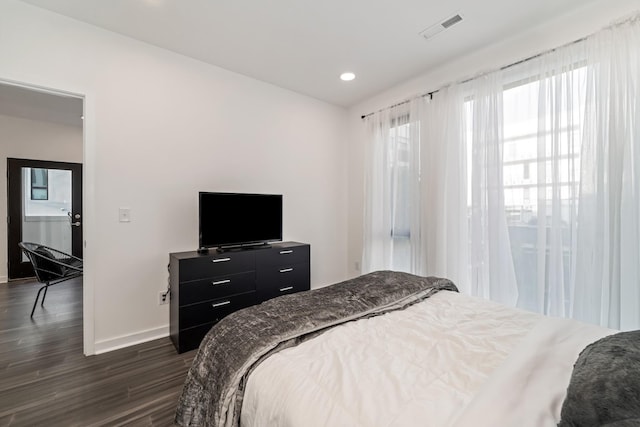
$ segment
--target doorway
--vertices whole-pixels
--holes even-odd
[[[86,210],[92,206],[94,185],[91,173],[87,174],[86,154],[87,134],[93,135],[92,95],[87,96],[83,88],[70,88],[66,90],[7,80],[0,77],[0,164],[0,168],[8,167],[8,159],[34,160],[81,164],[81,179],[71,179],[81,186],[82,191],[88,191],[81,202],[83,211],[73,212],[81,215],[80,239],[86,239],[91,229],[91,224],[87,225]],[[64,320],[80,326],[78,333],[73,327],[74,340],[80,339],[81,346],[85,355],[94,354],[94,337],[93,284],[91,272],[87,261],[83,278],[67,282],[46,298],[53,310],[37,312],[41,317],[33,321],[28,318],[37,290],[37,284],[31,279],[21,279],[8,282],[8,249],[9,245],[8,226],[2,226],[0,230],[0,259],[5,259],[0,265],[0,292],[13,290],[29,296],[30,301],[22,300],[28,307],[21,311],[14,304],[3,314],[23,322],[21,327],[34,328],[52,327],[56,330],[64,328],[58,322]],[[0,187],[0,216],[9,217],[8,205],[8,170],[0,175],[0,181],[5,181]],[[44,198],[43,171],[34,173],[34,198]],[[82,241],[79,247],[85,260],[90,257],[91,252]],[[48,169],[46,164],[26,166],[37,169]],[[93,140],[90,136],[88,146],[93,147]],[[85,109],[86,103],[90,105],[88,115]],[[55,178],[46,176],[50,183]],[[54,298],[60,299],[55,305]],[[68,216],[61,218],[70,221]],[[50,167],[55,170],[59,165]]]
[[[12,280],[34,276],[33,268],[18,246],[18,242],[31,242],[49,246],[82,259],[83,255],[82,220],[82,165],[77,163],[7,158],[7,175],[8,185],[7,202],[8,224],[8,278]]]

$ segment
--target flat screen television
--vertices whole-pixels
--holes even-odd
[[[220,249],[245,245],[252,245],[282,240],[282,195],[208,192],[199,192],[199,250],[215,247]]]

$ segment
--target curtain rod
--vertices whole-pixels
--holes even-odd
[[[455,84],[463,84],[497,71],[502,71],[529,61],[563,48],[580,43],[586,40],[595,33],[592,34],[551,49],[546,50],[531,56],[517,61],[493,70],[486,71],[460,81],[446,84],[437,89],[421,94],[414,96],[413,97],[397,103],[385,108],[380,109],[374,112],[362,115],[360,119],[363,119],[377,113],[408,103],[414,99],[426,97],[428,96],[433,100],[433,94],[438,92],[443,88]]]

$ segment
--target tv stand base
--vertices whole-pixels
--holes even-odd
[[[267,249],[272,248],[272,245],[265,243],[263,244],[248,245],[232,246],[225,246],[216,248],[216,252],[221,253],[237,251],[249,250],[260,249]]]

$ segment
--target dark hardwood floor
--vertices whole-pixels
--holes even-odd
[[[187,370],[195,354],[195,350],[178,356],[168,337],[158,340],[96,356],[84,357],[82,343],[82,285],[81,278],[53,286],[49,289],[44,307],[37,307],[32,320],[29,315],[39,284],[35,282],[22,282],[0,283],[0,426],[118,426],[122,425],[159,426],[172,426],[175,407]]]

